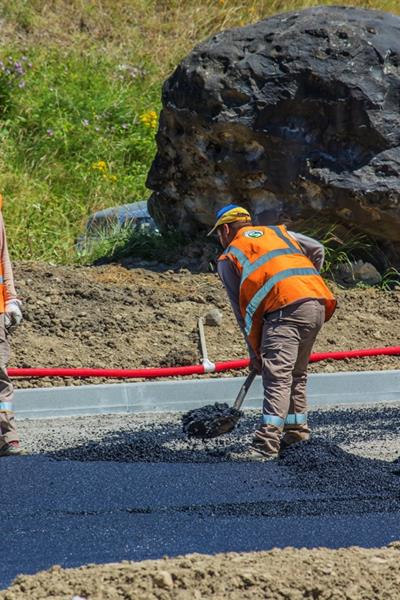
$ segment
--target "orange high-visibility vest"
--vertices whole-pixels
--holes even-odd
[[[240,229],[229,246],[219,258],[219,260],[231,260],[237,268],[241,278],[239,298],[240,310],[244,320],[246,337],[255,352],[259,355],[261,340],[263,315],[299,301],[313,298],[323,300],[325,304],[325,316],[327,320],[331,317],[336,307],[336,300],[309,258],[305,255],[297,241],[289,235],[284,225],[276,226],[246,226]]]
[[[5,295],[4,276],[4,270],[2,261],[0,259],[0,313],[4,313],[5,311]],[[0,195],[0,212],[2,209],[3,203],[3,199],[1,193]]]

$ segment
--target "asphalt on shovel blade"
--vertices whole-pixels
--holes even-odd
[[[183,415],[182,418],[183,431],[190,437],[205,438],[213,438],[233,430],[241,416],[243,415],[242,411],[232,408],[226,403],[217,403],[211,405],[207,405],[198,409],[194,409]]]

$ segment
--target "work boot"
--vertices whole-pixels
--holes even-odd
[[[0,457],[9,456],[17,456],[25,454],[25,453],[20,446],[18,442],[9,442],[11,443],[7,443],[0,448]]]
[[[244,459],[251,461],[258,461],[263,462],[272,461],[278,459],[279,457],[278,453],[271,453],[269,454],[258,448],[251,446],[249,450],[246,454]]]
[[[292,425],[284,427],[283,436],[281,440],[280,448],[281,452],[285,450],[290,446],[299,442],[306,441],[310,438],[310,430],[306,423],[301,425]]]
[[[280,440],[282,429],[274,425],[261,425],[255,432],[252,440],[251,449],[265,456],[277,457],[280,449]]]
[[[275,460],[280,456],[277,454],[267,454],[262,451],[258,450],[252,446],[245,451],[241,453],[231,453],[230,456],[231,459],[249,462],[266,462]]]

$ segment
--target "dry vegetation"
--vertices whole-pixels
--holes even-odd
[[[320,5],[334,5],[339,3],[331,0],[256,0],[243,1],[231,0],[122,0],[52,0],[4,0],[0,9],[2,21],[2,46],[17,43],[28,48],[32,46],[75,48],[83,51],[95,48],[98,52],[152,65],[154,78],[165,77],[192,47],[206,37],[218,31],[231,27],[237,27],[254,22],[277,13]],[[355,0],[351,2],[345,0],[339,4],[400,13],[400,6],[397,0]]]

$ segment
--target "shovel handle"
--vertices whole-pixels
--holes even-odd
[[[246,379],[241,387],[234,403],[233,408],[239,411],[241,407],[249,389],[255,378],[257,374],[256,370],[251,370]]]

